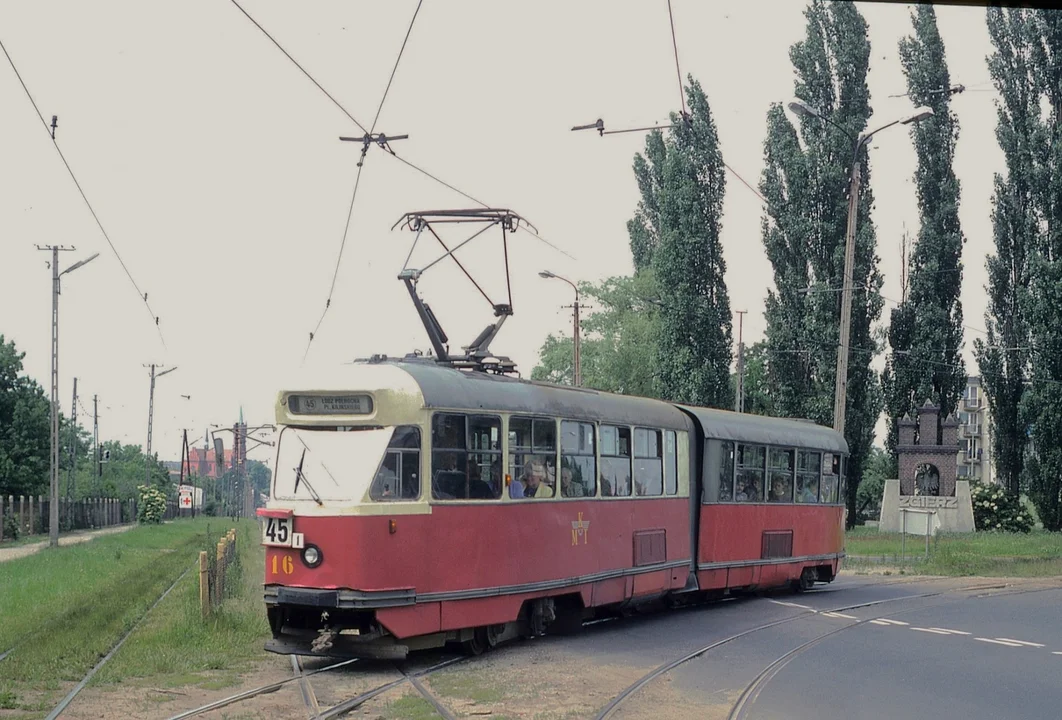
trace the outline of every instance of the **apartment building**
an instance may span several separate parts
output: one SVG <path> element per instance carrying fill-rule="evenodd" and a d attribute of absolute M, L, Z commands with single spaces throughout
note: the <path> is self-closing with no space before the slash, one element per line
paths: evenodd
<path fill-rule="evenodd" d="M 992 471 L 990 434 L 991 422 L 987 401 L 979 376 L 970 376 L 957 410 L 960 423 L 959 434 L 960 451 L 957 458 L 959 479 L 974 479 L 986 482 L 996 482 Z"/>

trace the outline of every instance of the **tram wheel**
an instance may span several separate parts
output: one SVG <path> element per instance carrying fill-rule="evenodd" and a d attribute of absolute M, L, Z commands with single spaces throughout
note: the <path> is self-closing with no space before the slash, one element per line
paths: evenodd
<path fill-rule="evenodd" d="M 469 656 L 477 656 L 481 654 L 491 647 L 488 629 L 484 627 L 480 627 L 474 629 L 472 638 L 461 643 L 462 650 Z"/>
<path fill-rule="evenodd" d="M 485 628 L 485 640 L 488 649 L 494 649 L 498 644 L 502 633 L 505 627 L 504 625 L 490 625 Z"/>
<path fill-rule="evenodd" d="M 792 585 L 793 591 L 800 593 L 805 592 L 811 589 L 817 576 L 816 570 L 812 568 L 804 568 L 798 580 L 793 581 Z"/>

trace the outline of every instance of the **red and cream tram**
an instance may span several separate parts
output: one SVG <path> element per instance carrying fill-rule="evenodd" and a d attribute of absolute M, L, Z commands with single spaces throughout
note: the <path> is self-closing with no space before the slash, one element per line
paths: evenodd
<path fill-rule="evenodd" d="M 414 650 L 457 641 L 476 654 L 509 637 L 573 630 L 593 613 L 665 598 L 675 600 L 788 584 L 799 590 L 833 579 L 843 553 L 845 442 L 840 434 L 809 422 L 745 415 L 455 369 L 426 360 L 384 360 L 347 364 L 309 386 L 284 389 L 277 398 L 278 448 L 271 498 L 259 514 L 266 547 L 265 600 L 273 637 L 266 649 L 284 653 L 396 658 Z"/>

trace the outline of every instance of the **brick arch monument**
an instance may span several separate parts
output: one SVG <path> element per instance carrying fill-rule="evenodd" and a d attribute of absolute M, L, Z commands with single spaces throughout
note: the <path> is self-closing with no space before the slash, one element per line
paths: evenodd
<path fill-rule="evenodd" d="M 975 530 L 969 482 L 957 480 L 958 421 L 954 414 L 941 421 L 939 417 L 940 408 L 927 399 L 918 412 L 917 422 L 906 415 L 898 421 L 898 441 L 896 449 L 899 479 L 886 480 L 879 527 L 882 532 L 901 532 L 906 514 L 908 533 L 915 524 L 921 527 L 928 521 L 932 532 L 936 530 L 967 532 Z"/>

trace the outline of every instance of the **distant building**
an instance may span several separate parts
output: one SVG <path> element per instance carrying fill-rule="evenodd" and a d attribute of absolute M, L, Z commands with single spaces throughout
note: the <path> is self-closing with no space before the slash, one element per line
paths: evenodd
<path fill-rule="evenodd" d="M 217 478 L 218 476 L 215 454 L 213 449 L 190 447 L 189 452 L 189 473 L 205 478 Z M 173 461 L 164 461 L 163 465 L 168 469 L 172 482 L 176 483 L 180 476 L 181 463 L 178 459 Z M 233 456 L 231 449 L 225 449 L 224 454 L 224 472 L 232 468 Z"/>
<path fill-rule="evenodd" d="M 979 376 L 970 376 L 957 410 L 960 424 L 959 431 L 960 452 L 957 456 L 959 479 L 977 480 L 988 483 L 996 482 L 992 471 L 991 452 L 991 420 L 987 401 Z"/>

